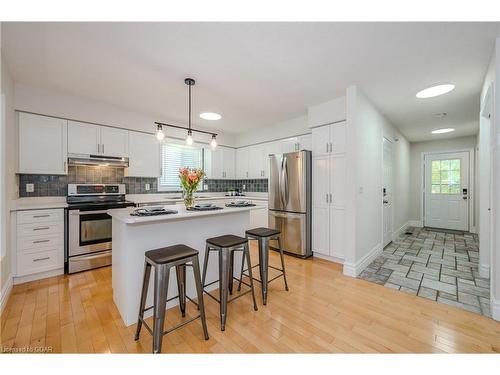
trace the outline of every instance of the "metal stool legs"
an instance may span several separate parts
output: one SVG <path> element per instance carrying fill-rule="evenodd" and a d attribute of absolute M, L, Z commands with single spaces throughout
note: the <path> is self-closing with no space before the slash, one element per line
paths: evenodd
<path fill-rule="evenodd" d="M 144 269 L 143 287 L 141 293 L 138 322 L 134 339 L 138 341 L 143 324 L 153 336 L 153 353 L 161 353 L 163 335 L 177 329 L 194 320 L 200 318 L 201 320 L 205 340 L 209 339 L 204 307 L 203 294 L 198 256 L 194 256 L 180 261 L 164 264 L 156 264 L 152 265 L 146 261 Z M 185 316 L 186 302 L 186 284 L 185 280 L 186 272 L 186 266 L 188 262 L 192 263 L 194 277 L 197 295 L 197 306 L 200 314 L 164 331 L 164 326 L 167 302 L 179 297 L 179 304 L 183 318 Z M 179 295 L 168 300 L 167 298 L 170 270 L 174 265 L 176 268 Z M 145 308 L 151 271 L 154 266 L 154 303 L 152 307 Z M 144 312 L 152 308 L 153 310 L 153 330 L 144 321 Z"/>
<path fill-rule="evenodd" d="M 250 284 L 247 284 L 251 289 L 229 300 L 229 296 L 232 292 L 233 276 L 234 251 L 243 250 L 243 259 L 246 259 L 248 264 L 251 264 L 248 243 L 247 243 L 238 248 L 214 248 L 207 244 L 204 262 L 202 285 L 203 288 L 214 283 L 218 282 L 219 286 L 219 300 L 210 293 L 205 290 L 206 294 L 218 302 L 220 306 L 220 316 L 221 330 L 224 332 L 227 318 L 227 304 L 233 300 L 242 296 L 247 293 L 251 293 L 252 297 L 254 310 L 258 310 L 254 289 L 253 278 L 250 279 Z M 206 284 L 206 276 L 210 251 L 218 251 L 219 275 L 219 280 Z"/>
<path fill-rule="evenodd" d="M 283 276 L 286 291 L 289 291 L 286 274 L 283 249 L 281 245 L 281 239 L 280 235 L 272 237 L 267 237 L 251 238 L 247 235 L 246 237 L 250 239 L 254 239 L 258 241 L 259 258 L 259 264 L 253 267 L 259 267 L 260 280 L 255 280 L 261 282 L 261 287 L 263 303 L 265 306 L 267 303 L 268 287 L 269 283 L 279 277 Z M 281 269 L 269 265 L 269 240 L 277 240 L 279 248 L 281 264 Z M 251 268 L 248 264 L 247 269 L 249 275 L 244 274 L 244 261 L 242 261 L 240 277 L 238 288 L 239 291 L 242 283 L 243 275 L 248 276 L 252 280 L 251 272 Z M 270 280 L 268 271 L 271 268 L 281 271 L 281 274 Z"/>
<path fill-rule="evenodd" d="M 165 314 L 167 299 L 167 294 L 170 270 L 166 265 L 159 265 L 155 271 L 154 282 L 154 297 L 153 320 L 153 353 L 161 353 L 161 349 L 162 343 Z"/>
<path fill-rule="evenodd" d="M 139 338 L 140 332 L 142 327 L 142 323 L 144 318 L 144 314 L 147 295 L 151 271 L 151 265 L 147 262 L 145 262 L 144 270 L 143 283 L 141 294 L 140 305 L 139 310 L 139 314 L 136 331 L 134 338 L 137 341 Z"/>

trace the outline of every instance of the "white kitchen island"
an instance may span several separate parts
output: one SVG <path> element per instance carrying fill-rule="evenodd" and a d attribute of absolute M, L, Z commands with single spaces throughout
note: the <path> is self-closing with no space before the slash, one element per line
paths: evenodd
<path fill-rule="evenodd" d="M 207 238 L 228 234 L 244 236 L 246 230 L 250 228 L 250 211 L 266 209 L 261 206 L 233 208 L 225 207 L 221 210 L 207 211 L 186 211 L 183 205 L 164 206 L 169 209 L 178 210 L 177 214 L 142 217 L 130 216 L 132 208 L 108 210 L 108 214 L 112 217 L 112 234 L 113 238 L 112 261 L 112 276 L 113 298 L 116 305 L 126 326 L 134 324 L 137 320 L 144 268 L 144 255 L 146 251 L 177 244 L 184 244 L 198 250 L 200 266 L 202 269 L 205 253 L 205 242 Z M 213 253 L 209 261 L 207 272 L 207 283 L 218 279 L 218 258 Z M 187 295 L 193 298 L 197 297 L 192 270 L 188 266 L 186 278 Z M 172 273 L 168 290 L 168 298 L 177 295 L 176 276 Z M 241 260 L 241 252 L 236 252 L 235 257 L 235 276 L 239 276 Z M 146 306 L 152 306 L 153 277 L 151 277 Z M 178 304 L 178 300 L 173 300 L 166 306 L 171 307 Z M 216 282 L 208 290 L 219 288 Z M 152 309 L 147 312 L 151 315 Z"/>

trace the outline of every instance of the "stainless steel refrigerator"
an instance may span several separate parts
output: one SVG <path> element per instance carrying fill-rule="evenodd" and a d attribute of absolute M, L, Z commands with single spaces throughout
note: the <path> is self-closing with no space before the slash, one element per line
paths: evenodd
<path fill-rule="evenodd" d="M 269 155 L 270 168 L 269 177 L 269 227 L 281 230 L 282 244 L 284 249 L 287 253 L 305 258 L 312 255 L 311 236 L 311 206 L 312 202 L 311 175 L 312 164 L 311 151 L 300 151 L 290 153 Z"/>

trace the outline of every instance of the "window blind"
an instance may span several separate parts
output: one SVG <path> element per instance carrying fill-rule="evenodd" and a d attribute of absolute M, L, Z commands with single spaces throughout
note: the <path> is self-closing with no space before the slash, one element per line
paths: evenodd
<path fill-rule="evenodd" d="M 164 143 L 161 147 L 161 162 L 162 174 L 159 180 L 159 190 L 181 190 L 178 174 L 179 174 L 179 169 L 184 167 L 189 168 L 199 168 L 203 169 L 203 149 L 201 148 L 187 146 L 179 144 L 169 143 Z"/>

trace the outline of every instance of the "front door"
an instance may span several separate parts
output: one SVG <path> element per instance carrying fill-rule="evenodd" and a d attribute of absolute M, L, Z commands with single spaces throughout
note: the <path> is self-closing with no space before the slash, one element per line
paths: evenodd
<path fill-rule="evenodd" d="M 469 152 L 455 152 L 453 153 L 446 153 L 426 154 L 425 159 L 424 194 L 424 226 L 437 228 L 466 231 L 469 231 L 469 199 L 470 195 L 469 174 Z"/>

